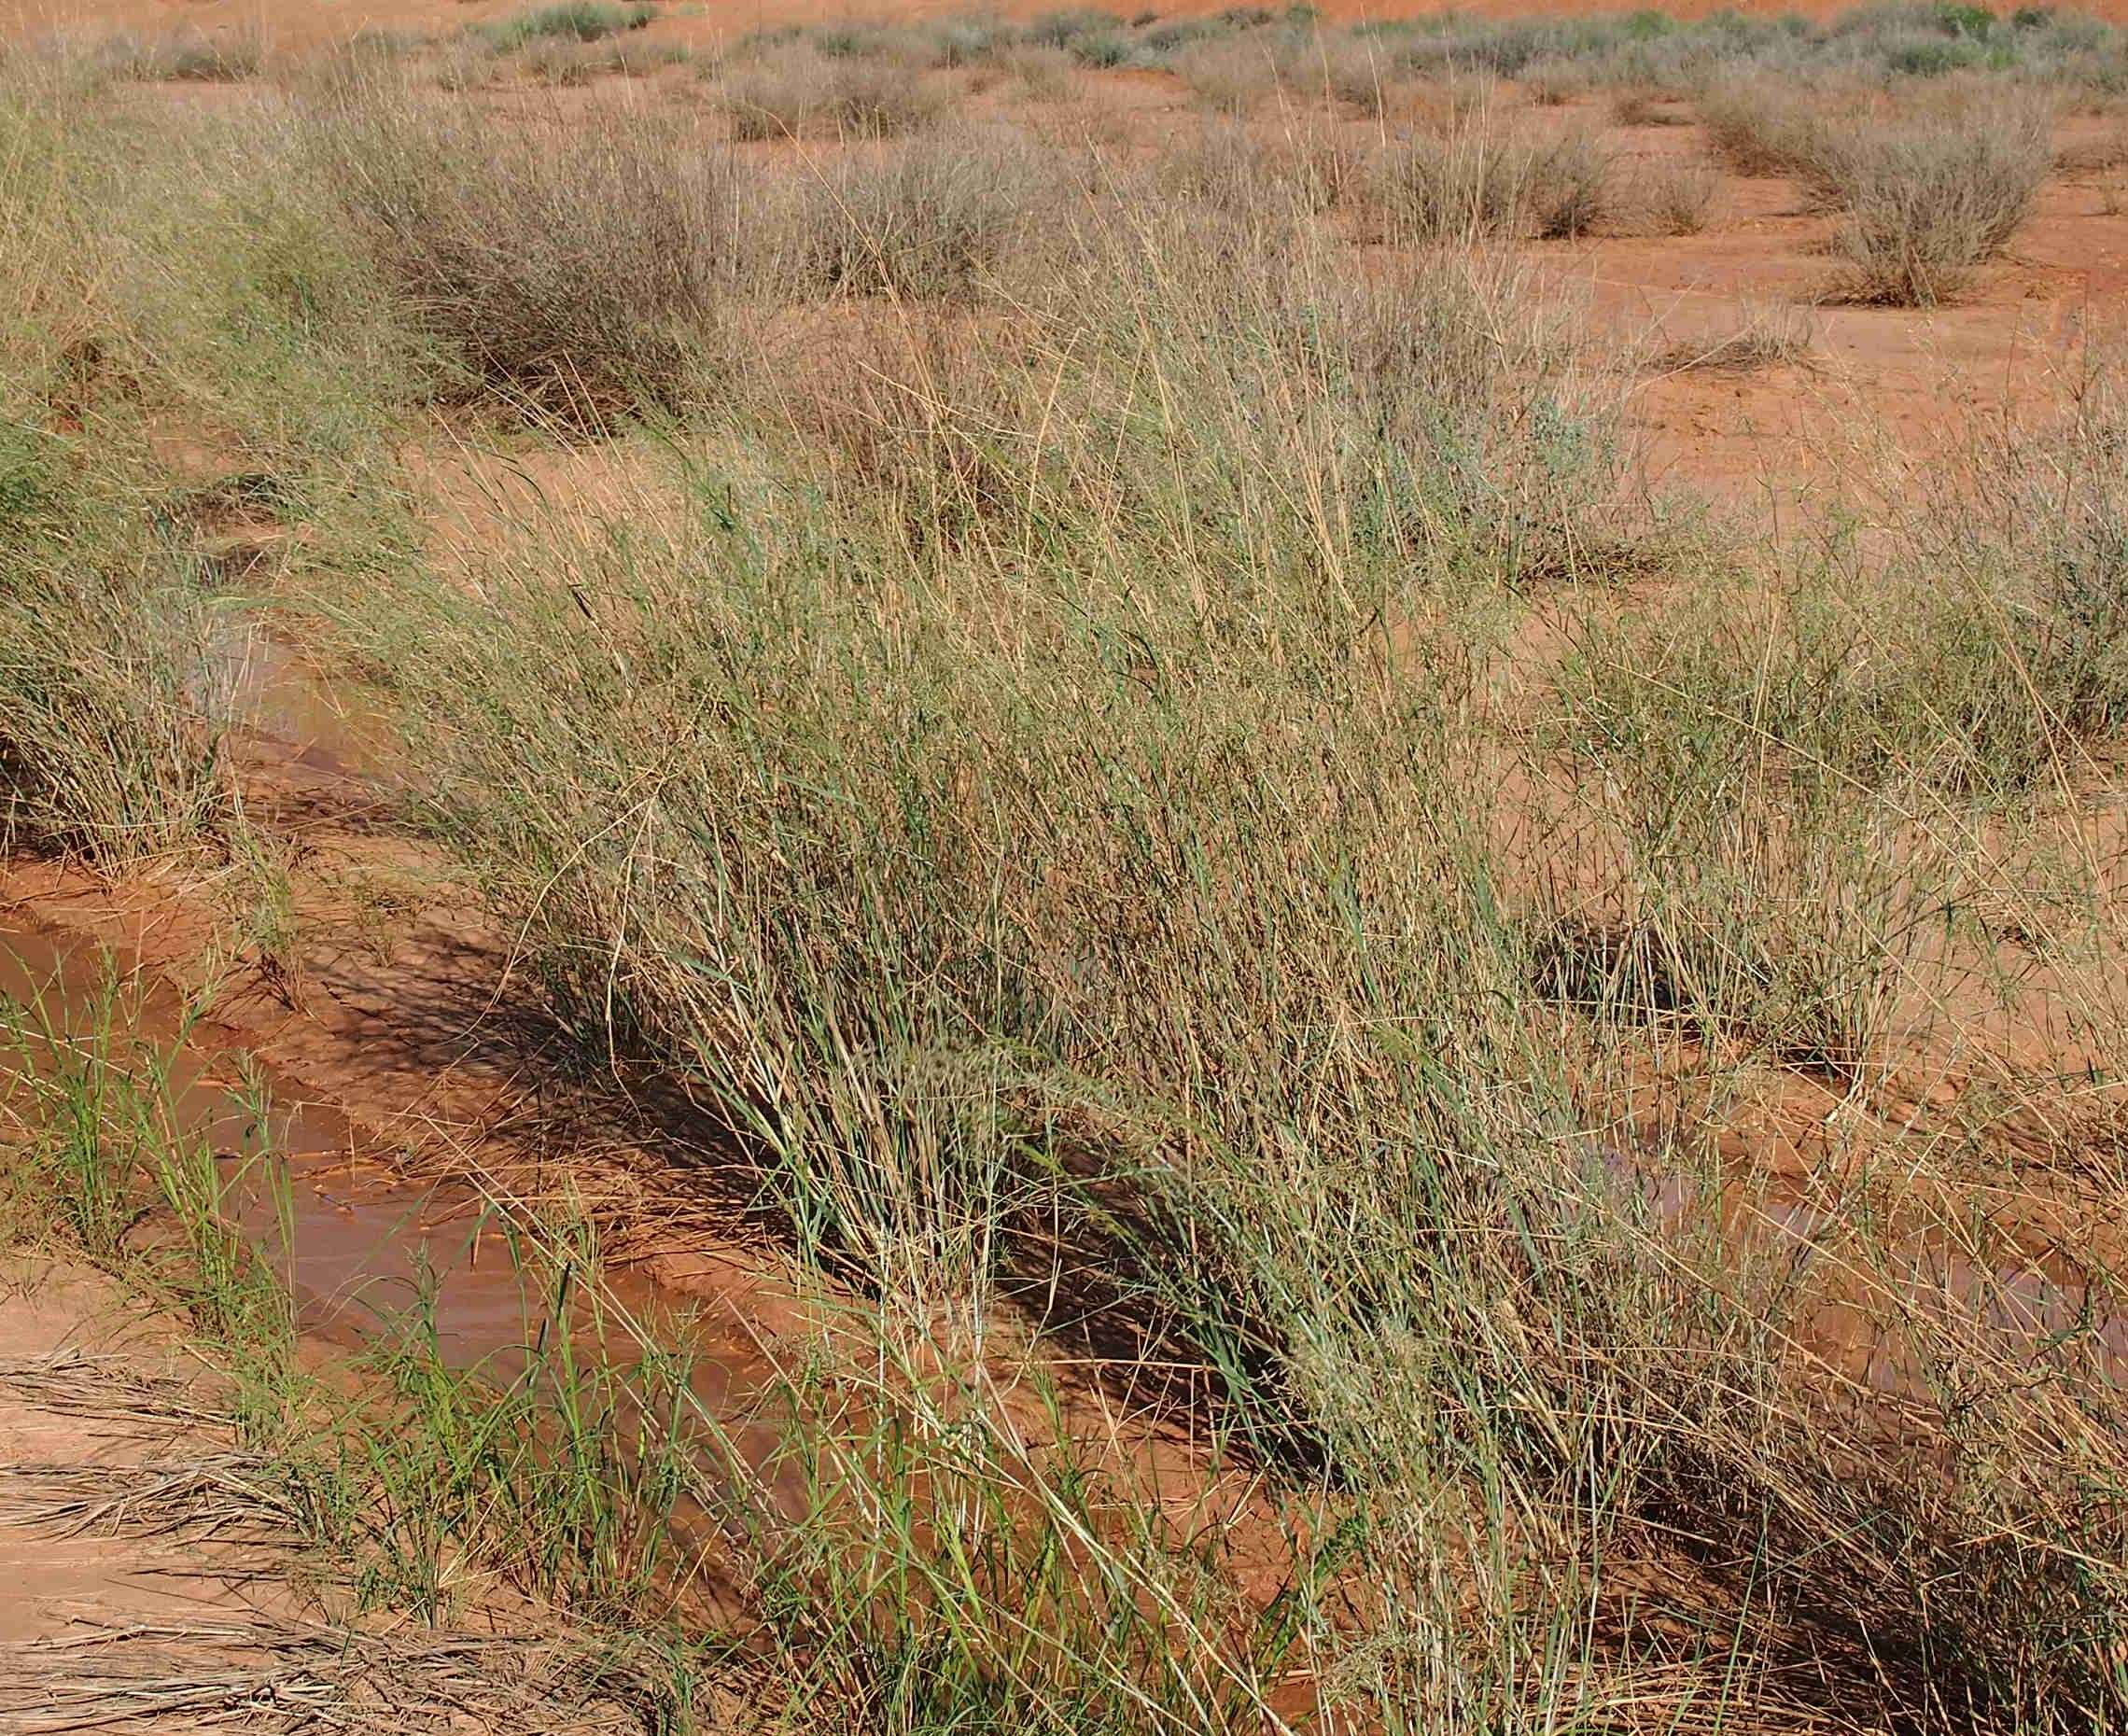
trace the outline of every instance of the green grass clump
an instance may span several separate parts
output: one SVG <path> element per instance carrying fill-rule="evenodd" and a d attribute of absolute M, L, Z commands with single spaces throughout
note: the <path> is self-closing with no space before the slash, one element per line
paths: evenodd
<path fill-rule="evenodd" d="M 604 968 L 572 938 L 633 859 L 561 839 L 618 794 L 628 764 L 699 703 L 703 729 L 670 743 L 672 777 L 642 848 L 685 863 L 621 941 L 630 1025 L 692 1068 L 777 1152 L 801 1221 L 860 1253 L 936 1213 L 935 1235 L 968 1217 L 948 1204 L 961 1188 L 1009 1188 L 1024 1114 L 1122 1042 L 1153 1071 L 1057 1114 L 1115 1120 L 1133 1144 L 1199 1118 L 1187 1095 L 1245 1066 L 1241 1052 L 1200 1076 L 1174 996 L 1203 971 L 1246 972 L 1248 916 L 1203 875 L 1256 861 L 1297 945 L 1329 945 L 1354 970 L 1361 940 L 1338 914 L 1342 871 L 1288 887 L 1278 864 L 1370 774 L 1415 800 L 1434 783 L 1420 749 L 1433 698 L 1375 667 L 1365 622 L 1405 609 L 1416 583 L 1506 584 L 1574 558 L 1569 522 L 1596 514 L 1605 481 L 1597 432 L 1573 421 L 1574 391 L 1533 342 L 1504 355 L 1491 342 L 1491 287 L 1442 271 L 1345 304 L 1316 300 L 1307 278 L 1227 277 L 1146 232 L 1121 234 L 1072 285 L 1031 353 L 1014 338 L 919 382 L 890 354 L 862 371 L 878 383 L 844 415 L 799 412 L 816 440 L 777 486 L 830 487 L 805 537 L 787 538 L 743 474 L 730 479 L 743 532 L 579 547 L 607 624 L 586 636 L 518 561 L 494 568 L 475 616 L 424 588 L 366 621 L 365 633 L 422 622 L 403 647 L 406 702 L 441 707 L 447 666 L 490 716 L 516 715 L 518 669 L 547 666 L 549 724 L 578 705 L 616 721 L 556 806 L 522 814 L 491 786 L 493 739 L 442 726 L 432 743 L 440 816 L 473 857 L 557 877 L 532 921 L 557 988 L 605 1004 Z M 1001 850 L 1007 815 L 966 808 L 962 789 L 990 787 L 1051 808 L 1047 851 Z M 727 933 L 715 912 L 732 881 L 761 888 L 763 923 Z M 1067 860 L 1101 875 L 1104 892 L 1057 907 L 1048 889 Z M 1353 873 L 1401 798 L 1350 813 Z M 1421 899 L 1446 843 L 1406 842 L 1426 852 L 1384 895 Z M 853 1151 L 870 1099 L 906 1102 Z M 1006 654 L 971 664 L 973 646 L 1004 626 Z M 957 1099 L 980 1106 L 933 1155 Z M 1201 610 L 1186 604 L 1214 570 L 1229 574 Z M 1160 385 L 1153 395 L 1117 389 L 1137 368 Z M 921 933 L 946 949 L 930 959 L 902 949 Z M 481 621 L 509 622 L 526 642 L 490 637 Z M 1240 1025 L 1218 1031 L 1218 1046 L 1254 1043 Z"/>
<path fill-rule="evenodd" d="M 1321 1616 L 1307 1597 L 1257 1617 L 1201 1570 L 1226 1551 L 1218 1525 L 1190 1527 L 1192 1551 L 1099 1438 L 1083 1438 L 1052 1383 L 1013 1412 L 983 1393 L 983 1373 L 890 1334 L 847 1361 L 826 1337 L 746 1398 L 745 1420 L 710 1409 L 699 1395 L 686 1317 L 631 1318 L 609 1304 L 594 1240 L 581 1225 L 528 1224 L 498 1211 L 478 1227 L 523 1294 L 524 1338 L 487 1355 L 451 1341 L 440 1281 L 418 1267 L 412 1292 L 375 1285 L 360 1343 L 321 1368 L 288 1287 L 307 1258 L 262 1084 L 227 1106 L 181 1085 L 203 1057 L 181 1018 L 172 1048 L 133 1035 L 148 998 L 108 973 L 79 1001 L 49 987 L 0 1006 L 8 1062 L 0 1089 L 18 1142 L 0 1183 L 0 1233 L 11 1243 L 85 1259 L 188 1323 L 234 1439 L 217 1493 L 277 1533 L 292 1579 L 335 1619 L 384 1615 L 394 1624 L 469 1626 L 507 1586 L 511 1606 L 598 1662 L 594 1686 L 683 1732 L 742 1680 L 761 1729 L 830 1707 L 941 1730 L 1003 1715 L 1037 1730 L 1239 1728 L 1263 1715 L 1270 1683 Z M 758 1611 L 744 1653 L 699 1625 L 737 1587 Z M 242 1154 L 217 1155 L 205 1127 L 244 1128 Z"/>
<path fill-rule="evenodd" d="M 1965 288 L 1978 266 L 1998 254 L 2023 221 L 2051 167 L 2051 103 L 2024 100 L 1931 118 L 1845 131 L 1820 151 L 1824 178 L 1844 210 L 1836 243 L 1850 263 L 1839 292 L 1855 301 L 1929 307 Z"/>
<path fill-rule="evenodd" d="M 563 0 L 559 3 L 528 9 L 493 25 L 482 27 L 481 34 L 493 47 L 505 51 L 520 49 L 543 40 L 588 43 L 647 26 L 656 15 L 655 7 L 648 4 L 622 5 L 607 0 Z"/>
<path fill-rule="evenodd" d="M 296 1230 L 273 1132 L 278 1116 L 261 1080 L 225 1102 L 189 1082 L 204 1057 L 192 1044 L 197 1010 L 187 1010 L 162 1042 L 140 1032 L 154 997 L 108 969 L 80 999 L 53 983 L 0 1006 L 0 1039 L 7 1043 L 6 1099 L 27 1142 L 14 1154 L 6 1194 L 7 1234 L 78 1254 L 188 1319 L 235 1381 L 252 1447 L 282 1458 L 287 1511 L 308 1515 L 316 1545 L 347 1554 L 357 1570 L 357 1599 L 437 1618 L 448 1604 L 448 1575 L 464 1554 L 504 1567 L 524 1590 L 587 1615 L 636 1612 L 668 1596 L 659 1564 L 679 1491 L 657 1424 L 671 1421 L 670 1380 L 685 1389 L 685 1365 L 655 1360 L 617 1375 L 572 1335 L 598 1330 L 578 1303 L 599 1288 L 572 1259 L 494 1225 L 488 1231 L 523 1266 L 527 1319 L 549 1323 L 511 1366 L 452 1366 L 438 1335 L 433 1294 L 424 1291 L 387 1307 L 358 1365 L 369 1384 L 352 1394 L 313 1379 L 298 1358 L 298 1311 L 287 1280 Z M 241 1153 L 217 1153 L 231 1127 L 243 1128 Z M 626 1427 L 643 1429 L 634 1451 L 622 1449 Z M 619 1380 L 644 1382 L 624 1403 Z"/>
<path fill-rule="evenodd" d="M 441 396 L 492 401 L 595 426 L 631 411 L 670 410 L 690 393 L 713 336 L 730 257 L 721 180 L 715 163 L 687 150 L 684 135 L 649 122 L 571 125 L 548 133 L 497 132 L 441 105 L 363 92 L 316 111 L 301 133 L 309 172 L 351 223 L 409 325 L 447 364 L 431 387 Z"/>
<path fill-rule="evenodd" d="M 233 815 L 233 793 L 223 754 L 244 628 L 196 562 L 158 538 L 89 544 L 55 512 L 39 524 L 21 469 L 12 483 L 14 525 L 0 563 L 0 789 L 8 842 L 70 853 L 111 868 L 181 855 L 216 834 Z"/>
<path fill-rule="evenodd" d="M 1574 1723 L 1635 1675 L 1633 1587 L 1683 1571 L 1663 1538 L 1715 1561 L 1725 1706 L 1785 1707 L 1777 1659 L 1807 1654 L 1841 1705 L 1925 1724 L 1944 1681 L 2007 1728 L 2065 1728 L 2119 1706 L 2104 1647 L 2061 1639 L 2128 1621 L 2120 1513 L 2075 1492 L 2123 1463 L 2119 1404 L 2074 1349 L 2040 1394 L 1967 1309 L 1894 1306 L 1916 1244 L 1954 1231 L 1864 1171 L 1835 1202 L 1841 1257 L 1816 1264 L 1721 1239 L 1716 1207 L 1667 1225 L 1633 1206 L 1641 1164 L 1723 1197 L 1692 1116 L 1716 1124 L 1754 1079 L 1871 1103 L 1942 1031 L 1972 901 L 2015 896 L 2016 874 L 1980 846 L 1984 804 L 2035 787 L 2055 750 L 1987 602 L 1892 613 L 1891 651 L 1862 656 L 1833 581 L 1759 623 L 1710 584 L 1701 624 L 1665 584 L 1666 544 L 1624 537 L 1603 420 L 1511 287 L 1453 259 L 1360 289 L 1284 217 L 1072 217 L 1065 273 L 998 322 L 889 322 L 825 376 L 736 377 L 714 435 L 683 454 L 673 518 L 600 526 L 538 522 L 459 585 L 399 584 L 342 610 L 425 757 L 429 809 L 588 1047 L 677 1081 L 768 1188 L 798 1253 L 927 1330 L 1022 1306 L 1048 1341 L 1196 1371 L 1206 1428 L 1287 1496 L 1323 1495 L 1358 1537 L 1304 1620 L 1329 1655 L 1328 1588 L 1364 1584 L 1449 1639 L 1350 1687 L 1349 1715 L 1420 1729 Z M 1002 1632 L 1086 1632 L 1114 1613 L 1099 1580 L 1065 1612 L 995 1519 L 979 1560 L 908 1615 L 903 1547 L 833 1579 L 842 1666 L 917 1721 L 1001 1704 Z M 1788 1351 L 1852 1283 L 1867 1293 L 1888 1365 L 1955 1375 L 1834 1381 Z M 1029 1643 L 1046 1701 L 1131 1729 L 1099 1682 L 1146 1682 L 1141 1652 Z M 1511 665 L 1486 624 L 1535 609 L 1587 626 L 1545 680 Z M 1684 1054 L 1694 1110 L 1634 1120 L 1647 1073 Z M 1539 1659 L 1586 1648 L 1602 1665 L 1523 1698 Z M 1622 567 L 1665 606 L 1644 616 L 1605 586 Z M 1985 1444 L 1964 1447 L 1970 1391 L 1989 1393 Z M 1850 1538 L 1855 1567 L 1825 1564 L 1826 1536 Z"/>
<path fill-rule="evenodd" d="M 284 564 L 256 552 L 279 530 L 300 530 L 286 566 L 385 560 L 399 545 L 399 519 L 385 480 L 396 464 L 382 438 L 389 405 L 420 376 L 419 346 L 393 320 L 363 259 L 278 133 L 210 120 L 143 125 L 33 77 L 0 91 L 0 148 L 16 167 L 0 201 L 15 245 L 6 262 L 8 313 L 0 321 L 0 606 L 7 625 L 0 763 L 11 837 L 122 867 L 214 843 L 233 814 L 234 791 L 225 754 L 258 578 Z M 159 424 L 215 429 L 220 447 L 206 465 L 172 463 L 153 438 Z"/>
<path fill-rule="evenodd" d="M 1440 138 L 1417 137 L 1389 147 L 1375 161 L 1374 194 L 1389 217 L 1393 231 L 1421 241 L 1465 240 L 1526 231 L 1541 239 L 1568 239 L 1585 234 L 1608 213 L 1614 201 L 1612 156 L 1590 133 L 1576 127 L 1546 141 L 1521 138 L 1481 121 Z"/>
<path fill-rule="evenodd" d="M 689 1364 L 681 1354 L 607 1362 L 613 1345 L 632 1345 L 627 1323 L 604 1321 L 584 1250 L 485 1226 L 521 1272 L 529 1340 L 498 1357 L 452 1358 L 439 1332 L 433 1289 L 371 1302 L 379 1320 L 347 1382 L 320 1377 L 301 1354 L 298 1310 L 287 1275 L 301 1257 L 284 1163 L 273 1141 L 277 1114 L 261 1083 L 226 1104 L 187 1083 L 199 1067 L 189 1012 L 165 1043 L 137 1033 L 150 994 L 108 972 L 84 998 L 70 1001 L 56 984 L 0 1007 L 7 1104 L 26 1141 L 13 1155 L 1 1200 L 9 1237 L 81 1256 L 190 1323 L 198 1349 L 226 1375 L 241 1447 L 273 1467 L 273 1510 L 298 1524 L 353 1613 L 381 1608 L 430 1623 L 461 1613 L 467 1562 L 583 1621 L 656 1623 L 687 1576 L 677 1532 Z M 243 1128 L 243 1152 L 217 1152 L 231 1127 Z"/>

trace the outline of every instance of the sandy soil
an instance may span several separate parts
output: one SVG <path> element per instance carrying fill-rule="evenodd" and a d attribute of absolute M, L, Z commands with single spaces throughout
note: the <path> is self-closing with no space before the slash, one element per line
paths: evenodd
<path fill-rule="evenodd" d="M 1717 500 L 1798 503 L 1834 481 L 1855 482 L 1891 453 L 1911 461 L 1954 452 L 1990 419 L 2047 413 L 2076 385 L 2086 343 L 2118 340 L 2128 286 L 2128 217 L 2107 183 L 2055 178 L 2042 189 L 2036 215 L 2018 233 L 2011 256 L 1991 267 L 1957 303 L 1931 310 L 1811 304 L 1827 277 L 1830 218 L 1799 209 L 1796 188 L 1783 180 L 1729 180 L 1707 231 L 1687 237 L 1596 239 L 1569 256 L 1547 255 L 1540 268 L 1586 296 L 1598 325 L 1628 347 L 1716 338 L 1756 315 L 1788 309 L 1811 335 L 1804 365 L 1747 371 L 1648 371 L 1636 390 L 1633 418 L 1647 435 L 1653 469 Z M 1697 150 L 1698 128 L 1609 129 L 1606 134 L 1627 165 Z M 2094 127 L 2068 121 L 2061 144 L 2070 148 Z"/>
<path fill-rule="evenodd" d="M 285 1729 L 306 1716 L 350 1736 L 421 1736 L 510 1730 L 513 1736 L 618 1736 L 641 1729 L 637 1713 L 582 1666 L 588 1642 L 551 1617 L 497 1595 L 442 1629 L 385 1615 L 352 1622 L 333 1617 L 330 1568 L 255 1496 L 241 1443 L 222 1420 L 212 1379 L 187 1352 L 182 1332 L 150 1320 L 109 1280 L 65 1263 L 13 1256 L 0 1263 L 0 1736 L 47 1736 L 83 1729 L 172 1736 L 209 1730 Z"/>
<path fill-rule="evenodd" d="M 525 0 L 0 0 L 0 35 L 98 35 L 119 30 L 152 35 L 181 29 L 256 37 L 274 49 L 298 49 L 343 39 L 363 29 L 443 33 L 524 10 Z M 707 45 L 763 26 L 868 17 L 924 19 L 978 12 L 1022 20 L 1058 9 L 1052 0 L 997 0 L 977 7 L 967 0 L 896 0 L 872 7 L 843 0 L 684 0 L 665 7 L 650 33 L 668 40 Z M 1371 4 L 1369 0 L 1316 0 L 1322 15 L 1340 21 L 1427 15 L 1451 9 L 1466 17 L 1526 17 L 1539 10 L 1561 16 L 1589 16 L 1642 10 L 1639 0 L 1579 0 L 1538 8 L 1525 0 L 1474 0 L 1451 8 L 1436 5 Z M 1724 10 L 1754 16 L 1830 17 L 1853 8 L 1846 0 L 1671 0 L 1661 9 L 1685 19 Z M 1163 15 L 1183 16 L 1222 11 L 1231 0 L 1173 0 L 1157 7 Z M 2128 21 L 2128 0 L 2087 0 L 2078 10 L 2112 21 Z"/>
<path fill-rule="evenodd" d="M 30 1643 L 62 1640 L 77 1631 L 83 1611 L 93 1610 L 100 1620 L 181 1621 L 210 1615 L 232 1619 L 251 1608 L 227 1580 L 217 1576 L 193 1544 L 50 1519 L 50 1487 L 61 1474 L 138 1481 L 209 1435 L 174 1413 L 178 1389 L 197 1372 L 172 1336 L 142 1323 L 111 1282 L 79 1267 L 18 1259 L 0 1264 L 0 1682 L 6 1682 L 10 1652 Z"/>

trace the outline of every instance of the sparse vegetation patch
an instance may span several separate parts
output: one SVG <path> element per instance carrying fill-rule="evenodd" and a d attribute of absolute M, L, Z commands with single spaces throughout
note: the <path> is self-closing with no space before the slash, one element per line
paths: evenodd
<path fill-rule="evenodd" d="M 1330 21 L 1305 8 L 807 21 L 722 38 L 685 9 L 588 5 L 273 59 L 247 89 L 148 84 L 85 41 L 18 48 L 0 85 L 0 869 L 54 917 L 161 949 L 175 1020 L 114 987 L 0 1001 L 0 1226 L 132 1284 L 231 1381 L 231 1461 L 344 1636 L 532 1624 L 646 1730 L 1072 1736 L 1768 1730 L 2079 1736 L 2128 1724 L 2128 1455 L 2121 746 L 2128 721 L 2121 366 L 2054 270 L 2107 220 L 2045 177 L 2121 62 L 2113 27 L 2054 14 L 1897 5 L 1822 22 L 1722 15 Z M 365 1142 L 279 1197 L 266 1104 L 201 1109 L 209 1074 L 128 1025 L 216 1044 L 188 982 L 329 1094 L 375 1094 L 376 1163 L 487 1187 L 469 1261 L 392 1288 L 358 1366 L 316 1376 L 284 1226 L 374 1207 Z M 441 1285 L 521 1278 L 477 1366 L 452 1351 Z M 618 1311 L 611 1296 L 680 1266 L 713 1306 Z M 328 750 L 316 715 L 346 702 L 362 721 Z"/>

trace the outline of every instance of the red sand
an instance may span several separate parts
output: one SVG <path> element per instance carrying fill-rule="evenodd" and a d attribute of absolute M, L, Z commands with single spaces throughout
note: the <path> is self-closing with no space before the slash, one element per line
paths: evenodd
<path fill-rule="evenodd" d="M 152 35 L 189 28 L 210 34 L 255 34 L 273 47 L 301 48 L 373 28 L 445 32 L 521 10 L 531 0 L 0 0 L 0 36 L 131 31 Z M 735 3 L 667 6 L 653 31 L 698 42 L 776 23 L 858 18 L 926 18 L 978 11 L 1025 18 L 1057 8 L 1061 0 L 739 0 Z M 1659 9 L 1685 19 L 1724 9 L 1748 14 L 1829 17 L 1853 8 L 1847 0 L 1673 0 Z M 1526 0 L 1467 0 L 1452 9 L 1467 17 L 1584 16 L 1646 9 L 1635 0 L 1575 0 L 1571 4 L 1540 7 Z M 1322 14 L 1337 21 L 1429 16 L 1449 9 L 1443 6 L 1383 4 L 1364 0 L 1317 0 Z M 1219 11 L 1234 0 L 1163 0 L 1155 8 L 1165 16 Z M 2128 0 L 2090 0 L 2079 9 L 2111 21 L 2128 21 Z"/>

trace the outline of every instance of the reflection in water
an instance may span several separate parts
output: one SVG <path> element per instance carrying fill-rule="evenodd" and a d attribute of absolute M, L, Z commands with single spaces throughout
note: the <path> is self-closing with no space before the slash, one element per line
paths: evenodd
<path fill-rule="evenodd" d="M 447 1365 L 506 1383 L 526 1367 L 527 1347 L 552 1335 L 556 1323 L 552 1294 L 519 1269 L 509 1225 L 491 1204 L 465 1187 L 411 1183 L 338 1111 L 283 1087 L 250 1057 L 216 1043 L 168 991 L 133 983 L 113 1001 L 110 960 L 95 949 L 19 928 L 0 931 L 0 1016 L 30 1034 L 0 1048 L 0 1094 L 10 1073 L 38 1064 L 48 1030 L 58 1043 L 91 1043 L 115 1015 L 125 1028 L 107 1033 L 112 1058 L 166 1067 L 171 1113 L 183 1132 L 209 1142 L 221 1162 L 228 1213 L 289 1283 L 303 1335 L 348 1348 L 399 1327 L 416 1307 Z M 620 1372 L 655 1353 L 664 1366 L 684 1364 L 698 1407 L 759 1474 L 773 1463 L 778 1433 L 754 1417 L 779 1384 L 775 1365 L 735 1329 L 718 1336 L 698 1318 L 667 1305 L 645 1281 L 608 1272 L 592 1297 L 577 1285 L 564 1306 L 572 1340 Z M 775 1474 L 774 1498 L 788 1512 L 803 1492 Z"/>
<path fill-rule="evenodd" d="M 300 652 L 269 634 L 246 630 L 227 650 L 225 676 L 231 695 L 229 713 L 236 723 L 286 746 L 287 763 L 333 777 L 351 778 L 385 769 L 388 761 L 385 731 L 379 721 L 349 707 Z"/>
<path fill-rule="evenodd" d="M 1669 1236 L 1717 1229 L 1723 1248 L 1806 1289 L 1807 1299 L 1790 1328 L 1800 1347 L 1841 1373 L 1885 1393 L 1933 1401 L 1937 1395 L 1932 1344 L 1938 1352 L 1953 1348 L 1993 1363 L 2069 1368 L 2116 1393 L 2128 1389 L 2128 1315 L 2117 1284 L 2054 1253 L 2037 1253 L 2000 1265 L 1979 1261 L 1938 1236 L 1911 1236 L 1884 1247 L 1841 1218 L 1795 1197 L 1746 1196 L 1741 1187 L 1721 1191 L 1607 1143 L 1596 1152 L 1615 1199 Z"/>

